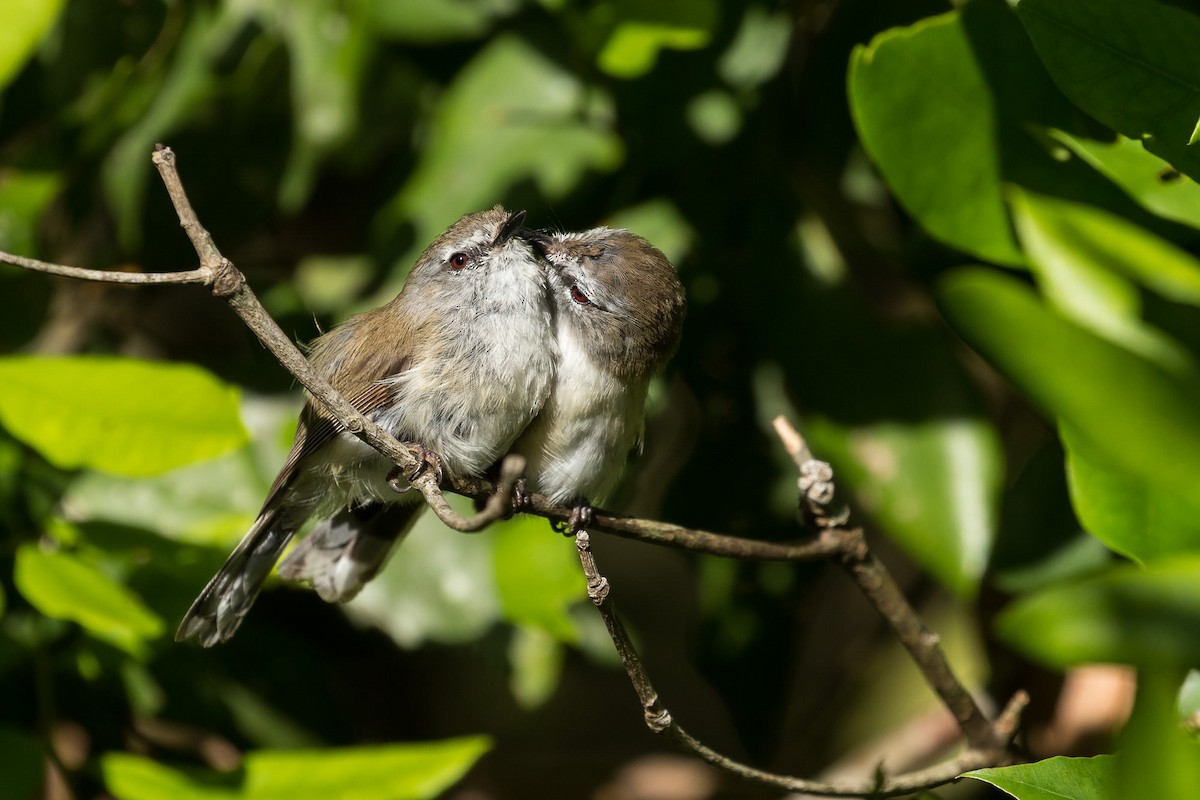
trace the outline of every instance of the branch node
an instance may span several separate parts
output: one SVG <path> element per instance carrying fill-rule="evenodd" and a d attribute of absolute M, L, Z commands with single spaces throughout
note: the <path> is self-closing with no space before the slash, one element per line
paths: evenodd
<path fill-rule="evenodd" d="M 658 734 L 662 733 L 671 727 L 675 723 L 668 709 L 658 706 L 658 699 L 656 695 L 652 705 L 648 705 L 644 710 L 644 716 L 647 727 L 654 733 Z"/>
<path fill-rule="evenodd" d="M 221 257 L 212 268 L 212 294 L 219 298 L 227 298 L 237 293 L 245 284 L 245 277 L 228 258 Z"/>

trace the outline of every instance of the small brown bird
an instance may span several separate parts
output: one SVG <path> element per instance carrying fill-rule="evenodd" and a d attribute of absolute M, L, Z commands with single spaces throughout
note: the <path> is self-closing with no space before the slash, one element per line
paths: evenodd
<path fill-rule="evenodd" d="M 559 354 L 555 383 L 540 413 L 512 449 L 527 458 L 526 486 L 558 503 L 574 504 L 573 527 L 586 522 L 592 502 L 599 502 L 613 488 L 631 450 L 640 448 L 649 380 L 663 367 L 678 346 L 686 310 L 685 292 L 669 259 L 643 238 L 625 230 L 600 227 L 579 233 L 554 232 L 526 234 L 546 260 Z"/>
<path fill-rule="evenodd" d="M 463 217 L 434 241 L 415 264 L 401 292 L 386 306 L 355 316 L 316 340 L 310 356 L 315 367 L 355 408 L 401 440 L 414 443 L 435 454 L 446 471 L 455 475 L 478 475 L 501 457 L 539 411 L 553 383 L 557 354 L 542 262 L 518 235 L 526 214 L 497 208 Z M 228 639 L 235 633 L 286 544 L 312 515 L 327 517 L 310 537 L 323 546 L 299 548 L 288 557 L 288 576 L 311 581 L 326 599 L 347 599 L 378 571 L 393 543 L 422 506 L 393 490 L 388 480 L 394 465 L 336 424 L 311 397 L 300 415 L 295 442 L 252 527 L 186 613 L 175 639 L 198 639 L 205 647 Z"/>

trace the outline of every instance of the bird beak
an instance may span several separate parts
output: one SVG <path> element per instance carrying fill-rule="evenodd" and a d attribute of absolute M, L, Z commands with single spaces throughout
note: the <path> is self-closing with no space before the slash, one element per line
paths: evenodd
<path fill-rule="evenodd" d="M 493 246 L 498 246 L 506 244 L 522 227 L 526 214 L 526 210 L 519 210 L 512 213 L 501 227 L 493 241 Z"/>
<path fill-rule="evenodd" d="M 551 239 L 545 232 L 528 228 L 522 228 L 517 234 L 531 245 L 536 251 L 545 256 Z"/>

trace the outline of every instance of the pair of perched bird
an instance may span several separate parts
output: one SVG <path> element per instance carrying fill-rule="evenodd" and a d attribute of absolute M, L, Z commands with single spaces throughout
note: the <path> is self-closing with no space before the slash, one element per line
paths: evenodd
<path fill-rule="evenodd" d="M 426 249 L 391 303 L 353 317 L 315 340 L 311 350 L 312 364 L 357 410 L 401 440 L 425 448 L 450 475 L 479 476 L 508 452 L 525 456 L 527 489 L 582 509 L 611 489 L 629 452 L 640 442 L 648 383 L 677 347 L 686 305 L 683 289 L 669 260 L 646 240 L 627 231 L 600 227 L 578 234 L 525 229 L 523 210 L 511 214 L 499 206 L 460 218 Z M 414 495 L 396 492 L 393 464 L 337 424 L 311 397 L 300 414 L 295 442 L 252 527 L 187 612 L 175 637 L 209 646 L 232 637 L 290 539 L 313 516 L 321 520 L 279 566 L 285 579 L 309 582 L 328 601 L 349 601 L 382 567 L 391 550 L 422 508 Z"/>

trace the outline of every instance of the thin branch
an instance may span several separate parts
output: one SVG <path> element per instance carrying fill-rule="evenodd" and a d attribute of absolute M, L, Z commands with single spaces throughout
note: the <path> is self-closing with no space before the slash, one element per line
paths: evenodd
<path fill-rule="evenodd" d="M 716 752 L 686 731 L 663 704 L 610 600 L 611 584 L 599 571 L 590 548 L 590 536 L 585 530 L 576 534 L 576 547 L 587 582 L 589 597 L 600 613 L 624 667 L 642 706 L 645 722 L 651 731 L 666 735 L 686 750 L 713 765 L 744 778 L 790 791 L 822 796 L 849 797 L 887 797 L 904 795 L 950 783 L 967 771 L 1008 762 L 1007 747 L 1015 733 L 1020 714 L 1028 699 L 1022 692 L 1015 696 L 990 731 L 989 742 L 981 747 L 972 747 L 957 757 L 930 768 L 890 777 L 880 772 L 875 781 L 868 784 L 816 781 L 768 772 L 742 763 Z"/>
<path fill-rule="evenodd" d="M 829 527 L 821 527 L 822 532 L 839 530 L 842 548 L 835 556 L 864 595 L 882 616 L 916 663 L 928 683 L 954 717 L 972 748 L 991 749 L 995 747 L 995 734 L 992 724 L 951 669 L 939 642 L 939 637 L 926 627 L 884 565 L 870 552 L 861 528 L 834 527 L 833 519 L 845 517 L 844 513 L 828 516 L 818 498 L 827 498 L 827 503 L 832 501 L 832 489 L 806 482 L 805 474 L 821 473 L 832 488 L 832 470 L 824 463 L 813 460 L 802 437 L 784 417 L 777 417 L 773 424 L 785 448 L 797 463 L 801 473 L 800 486 L 806 517 L 815 519 L 819 526 L 824 520 Z"/>
<path fill-rule="evenodd" d="M 204 269 L 198 269 L 178 272 L 156 273 L 125 272 L 88 269 L 51 263 L 0 251 L 0 262 L 6 263 L 26 269 L 85 281 L 141 285 L 166 284 L 205 284 L 209 282 L 210 272 Z"/>

